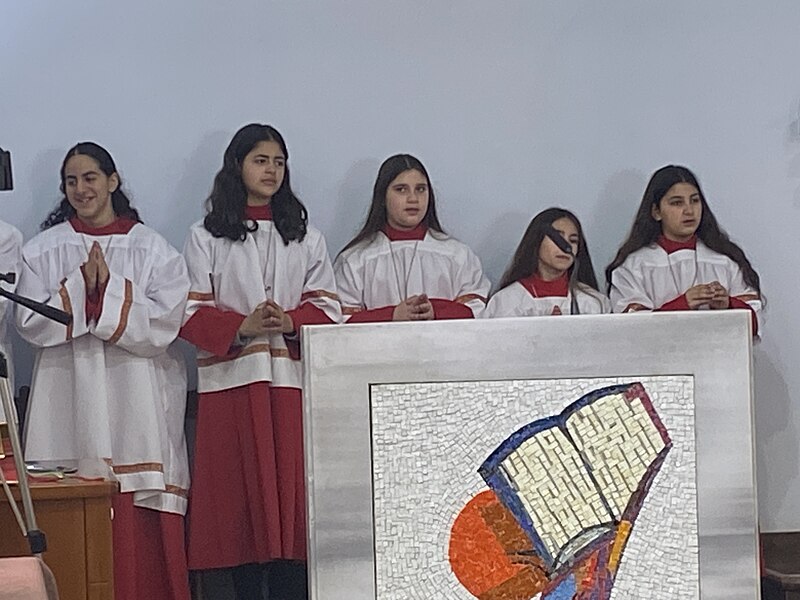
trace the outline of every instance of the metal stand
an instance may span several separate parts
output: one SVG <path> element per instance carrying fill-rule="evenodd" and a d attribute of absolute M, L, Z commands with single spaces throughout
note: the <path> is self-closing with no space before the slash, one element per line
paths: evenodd
<path fill-rule="evenodd" d="M 47 549 L 45 534 L 38 528 L 34 511 L 27 474 L 27 470 L 24 462 L 15 407 L 13 402 L 13 398 L 8 381 L 8 368 L 7 361 L 4 355 L 0 352 L 0 397 L 6 417 L 11 445 L 17 472 L 21 499 L 25 516 L 24 529 L 24 534 L 28 540 L 32 555 L 39 555 Z M 3 484 L 10 502 L 15 509 L 16 507 L 3 475 Z M 16 512 L 19 520 L 18 509 L 13 512 Z"/>
<path fill-rule="evenodd" d="M 0 396 L 8 424 L 9 435 L 17 473 L 18 482 L 25 518 L 23 522 L 4 476 L 0 471 L 0 479 L 11 506 L 29 543 L 33 555 L 41 555 L 47 548 L 45 534 L 38 529 L 33 506 L 28 479 L 28 474 L 23 455 L 15 406 L 13 402 L 13 394 L 8 383 L 8 364 L 5 356 L 0 352 Z M 72 322 L 72 315 L 58 309 L 7 291 L 0 286 L 0 295 L 26 307 L 48 318 L 66 325 Z M 13 284 L 16 280 L 15 273 L 0 273 L 0 280 Z"/>

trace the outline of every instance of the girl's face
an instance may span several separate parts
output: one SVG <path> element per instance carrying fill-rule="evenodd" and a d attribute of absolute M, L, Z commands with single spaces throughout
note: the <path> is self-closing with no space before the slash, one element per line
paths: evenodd
<path fill-rule="evenodd" d="M 573 221 L 565 216 L 553 221 L 552 226 L 572 247 L 573 254 L 569 255 L 562 251 L 548 236 L 544 237 L 539 247 L 537 272 L 540 277 L 546 280 L 556 279 L 566 273 L 574 262 L 574 256 L 578 253 L 580 237 L 577 227 Z"/>
<path fill-rule="evenodd" d="M 398 175 L 388 186 L 386 196 L 387 222 L 391 227 L 401 230 L 411 230 L 418 226 L 427 213 L 429 200 L 429 183 L 426 177 L 419 171 L 415 169 L 410 169 Z"/>
<path fill-rule="evenodd" d="M 285 157 L 278 143 L 274 141 L 261 141 L 246 155 L 242 162 L 241 172 L 242 180 L 248 196 L 247 201 L 249 205 L 264 205 L 269 203 L 272 197 L 279 189 L 283 182 L 285 174 Z"/>
<path fill-rule="evenodd" d="M 97 161 L 90 156 L 79 154 L 70 157 L 67 161 L 64 168 L 64 189 L 68 201 L 75 211 L 80 220 L 93 227 L 102 227 L 113 222 L 116 218 L 111 199 L 111 195 L 117 188 L 119 184 L 119 179 L 116 173 L 108 176 L 101 170 Z"/>
<path fill-rule="evenodd" d="M 653 218 L 661 223 L 662 232 L 665 237 L 673 241 L 684 242 L 690 240 L 699 227 L 702 215 L 702 203 L 699 191 L 696 187 L 688 183 L 680 182 L 672 186 L 660 200 L 657 206 L 653 206 L 651 211 Z"/>

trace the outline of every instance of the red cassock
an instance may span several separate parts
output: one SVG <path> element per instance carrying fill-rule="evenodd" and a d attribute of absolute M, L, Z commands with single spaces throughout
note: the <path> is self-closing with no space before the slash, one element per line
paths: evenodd
<path fill-rule="evenodd" d="M 193 479 L 189 510 L 188 553 L 189 569 L 219 568 L 284 559 L 306 559 L 306 540 L 302 408 L 299 339 L 275 333 L 243 340 L 236 335 L 243 319 L 265 300 L 272 299 L 290 315 L 298 332 L 302 325 L 337 323 L 342 319 L 331 264 L 321 232 L 309 227 L 303 240 L 284 244 L 270 217 L 269 207 L 249 208 L 247 216 L 259 225 L 243 242 L 214 237 L 199 223 L 192 228 L 184 251 L 192 283 L 181 336 L 198 347 L 198 412 Z"/>

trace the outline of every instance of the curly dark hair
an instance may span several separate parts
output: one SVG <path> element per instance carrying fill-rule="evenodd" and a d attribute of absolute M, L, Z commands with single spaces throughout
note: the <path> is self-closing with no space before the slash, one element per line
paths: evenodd
<path fill-rule="evenodd" d="M 129 199 L 122 188 L 123 182 L 112 157 L 108 151 L 95 142 L 81 142 L 72 147 L 67 153 L 62 163 L 60 174 L 60 190 L 64 196 L 55 209 L 50 212 L 47 217 L 40 225 L 41 230 L 45 230 L 70 219 L 75 216 L 76 212 L 69 202 L 66 196 L 65 171 L 66 165 L 70 158 L 77 155 L 86 155 L 93 159 L 105 175 L 109 177 L 115 173 L 119 181 L 117 188 L 111 195 L 112 207 L 116 216 L 127 218 L 138 222 L 142 222 L 137 210 L 132 207 Z"/>
<path fill-rule="evenodd" d="M 258 143 L 265 141 L 278 143 L 286 160 L 284 177 L 281 185 L 270 201 L 274 224 L 285 245 L 293 240 L 302 241 L 307 231 L 307 212 L 303 204 L 291 190 L 287 148 L 284 139 L 276 129 L 269 125 L 252 123 L 244 126 L 236 132 L 224 153 L 223 166 L 214 179 L 212 191 L 206 202 L 207 212 L 204 222 L 205 228 L 215 237 L 223 237 L 235 241 L 244 241 L 248 233 L 257 230 L 258 226 L 256 222 L 246 220 L 247 193 L 242 178 L 242 162 Z"/>

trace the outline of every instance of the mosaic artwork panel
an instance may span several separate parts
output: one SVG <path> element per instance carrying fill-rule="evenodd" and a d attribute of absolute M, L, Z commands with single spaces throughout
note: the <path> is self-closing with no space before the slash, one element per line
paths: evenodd
<path fill-rule="evenodd" d="M 699 598 L 696 505 L 694 415 L 691 376 L 379 385 L 371 388 L 377 598 L 384 599 L 479 598 L 483 600 L 670 598 Z"/>

